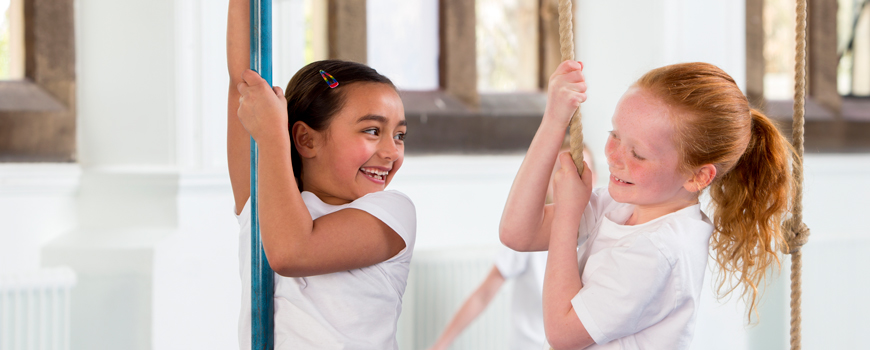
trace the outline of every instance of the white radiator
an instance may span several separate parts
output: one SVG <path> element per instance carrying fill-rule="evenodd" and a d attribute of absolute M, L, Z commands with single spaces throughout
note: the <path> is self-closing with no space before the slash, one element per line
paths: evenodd
<path fill-rule="evenodd" d="M 493 266 L 496 248 L 480 248 L 416 251 L 412 260 L 407 289 L 403 301 L 403 316 L 400 320 L 400 328 L 399 341 L 402 349 L 426 349 L 432 345 L 465 300 L 480 284 Z M 512 289 L 512 281 L 508 280 L 487 308 L 452 344 L 451 350 L 471 350 L 504 349 L 508 348 L 509 302 Z"/>
<path fill-rule="evenodd" d="M 65 267 L 42 269 L 34 272 L 0 275 L 0 350 L 68 350 L 70 335 L 70 291 L 76 280 L 76 275 L 72 269 Z"/>

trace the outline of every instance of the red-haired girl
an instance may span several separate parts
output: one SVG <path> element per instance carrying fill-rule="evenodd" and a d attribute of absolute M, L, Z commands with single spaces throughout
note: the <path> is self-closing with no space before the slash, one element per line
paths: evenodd
<path fill-rule="evenodd" d="M 612 119 L 613 128 L 604 148 L 610 173 L 608 187 L 592 191 L 589 170 L 579 176 L 568 153 L 556 154 L 572 113 L 586 97 L 586 86 L 579 62 L 562 63 L 550 79 L 547 110 L 515 180 L 502 217 L 500 235 L 502 242 L 515 250 L 549 250 L 543 298 L 545 328 L 549 344 L 556 349 L 687 349 L 691 341 L 709 250 L 721 268 L 720 287 L 737 276 L 752 313 L 757 303 L 759 285 L 784 242 L 779 225 L 787 210 L 793 182 L 789 168 L 790 146 L 766 116 L 751 108 L 732 78 L 720 69 L 705 63 L 676 64 L 652 70 L 639 79 L 621 98 Z M 549 172 L 557 158 L 563 167 L 555 176 L 554 205 L 543 205 Z M 711 192 L 712 220 L 701 211 L 699 196 L 706 188 Z"/>

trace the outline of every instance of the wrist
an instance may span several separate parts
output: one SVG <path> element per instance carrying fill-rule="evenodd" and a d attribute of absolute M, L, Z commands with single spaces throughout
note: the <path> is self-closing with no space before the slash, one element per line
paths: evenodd
<path fill-rule="evenodd" d="M 288 133 L 272 132 L 258 135 L 258 137 L 254 137 L 255 140 L 259 149 L 264 150 L 274 150 L 281 151 L 285 150 L 289 151 L 292 146 Z"/>
<path fill-rule="evenodd" d="M 554 212 L 553 223 L 553 229 L 557 234 L 573 232 L 576 237 L 582 217 L 582 211 L 574 210 L 567 208 L 559 208 L 558 203 Z"/>
<path fill-rule="evenodd" d="M 552 111 L 547 109 L 544 114 L 539 128 L 544 130 L 547 132 L 558 133 L 559 135 L 564 134 L 569 124 L 569 120 L 563 120 L 555 117 Z"/>

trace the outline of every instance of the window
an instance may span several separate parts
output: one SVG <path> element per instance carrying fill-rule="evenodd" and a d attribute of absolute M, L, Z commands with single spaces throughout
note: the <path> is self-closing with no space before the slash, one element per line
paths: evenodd
<path fill-rule="evenodd" d="M 793 98 L 794 92 L 795 44 L 795 28 L 796 24 L 795 13 L 795 0 L 765 0 L 763 14 L 764 38 L 764 96 L 770 100 L 789 100 Z"/>
<path fill-rule="evenodd" d="M 539 62 L 538 37 L 539 19 L 538 0 L 476 0 L 476 20 L 478 88 L 480 92 L 497 92 L 538 91 L 538 66 Z"/>
<path fill-rule="evenodd" d="M 24 76 L 24 60 L 23 11 L 22 0 L 0 0 L 0 13 L 2 13 L 2 17 L 0 17 L 0 80 L 21 80 Z"/>
<path fill-rule="evenodd" d="M 839 0 L 838 17 L 837 21 L 839 66 L 837 72 L 838 90 L 841 95 L 852 96 L 870 96 L 870 1 L 864 0 Z"/>
<path fill-rule="evenodd" d="M 381 0 L 379 1 L 367 1 L 367 61 L 369 65 L 390 78 L 400 90 L 437 90 L 439 86 L 438 77 L 438 0 Z"/>
<path fill-rule="evenodd" d="M 27 0 L 1 0 L 0 5 L 8 5 L 12 15 L 8 17 L 10 26 L 16 24 L 23 29 L 24 42 L 23 65 L 17 70 L 24 73 L 15 73 L 11 67 L 9 78 L 18 74 L 24 78 L 16 80 L 0 80 L 0 161 L 28 162 L 37 161 L 69 162 L 75 160 L 76 129 L 75 106 L 75 68 L 74 19 L 74 0 L 31 1 Z M 3 51 L 9 62 L 15 62 L 14 47 Z M 23 16 L 16 17 L 14 8 L 22 8 Z M 12 43 L 11 35 L 8 43 Z"/>
<path fill-rule="evenodd" d="M 273 85 L 284 87 L 298 70 L 307 64 L 326 57 L 325 30 L 324 12 L 326 8 L 323 2 L 310 0 L 275 0 L 273 4 Z"/>

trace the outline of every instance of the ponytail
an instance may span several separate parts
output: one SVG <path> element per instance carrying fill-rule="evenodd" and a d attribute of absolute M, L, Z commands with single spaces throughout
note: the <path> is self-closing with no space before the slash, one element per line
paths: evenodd
<path fill-rule="evenodd" d="M 752 108 L 751 113 L 751 134 L 748 146 L 731 171 L 724 174 L 711 184 L 710 193 L 715 213 L 713 221 L 715 230 L 710 242 L 714 257 L 721 269 L 717 282 L 720 295 L 733 291 L 738 286 L 730 283 L 737 276 L 750 310 L 748 317 L 757 312 L 759 288 L 770 265 L 775 262 L 779 265 L 780 261 L 777 254 L 785 244 L 780 222 L 787 212 L 794 180 L 789 165 L 791 146 L 766 116 Z"/>

